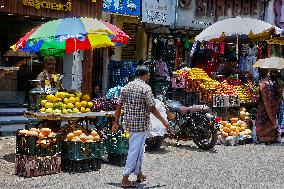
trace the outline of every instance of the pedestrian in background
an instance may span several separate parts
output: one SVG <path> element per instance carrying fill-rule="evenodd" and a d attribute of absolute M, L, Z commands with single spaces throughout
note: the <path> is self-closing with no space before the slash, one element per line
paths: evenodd
<path fill-rule="evenodd" d="M 134 173 L 137 177 L 137 181 L 138 183 L 146 180 L 146 176 L 142 173 L 142 169 L 143 157 L 145 149 L 145 141 L 149 130 L 150 124 L 150 112 L 161 121 L 168 131 L 170 130 L 170 126 L 167 120 L 164 119 L 156 108 L 151 88 L 147 83 L 150 76 L 148 66 L 142 65 L 137 67 L 136 72 L 136 76 L 135 80 L 127 84 L 122 90 L 121 95 L 120 102 L 117 106 L 115 114 L 115 122 L 112 129 L 113 133 L 119 129 L 119 116 L 120 118 L 122 107 L 124 111 L 123 120 L 125 128 L 130 134 L 129 143 L 129 147 L 126 165 L 124 169 L 123 178 L 121 183 L 121 187 L 124 188 L 133 187 L 133 183 L 129 179 L 129 174 Z"/>
<path fill-rule="evenodd" d="M 283 89 L 283 85 L 279 78 L 281 78 L 277 70 L 262 70 L 262 74 L 264 77 L 259 83 L 259 91 L 260 97 L 259 97 L 257 114 L 256 119 L 256 129 L 257 139 L 261 142 L 270 143 L 277 142 L 278 137 L 277 132 L 277 115 L 279 115 L 279 111 Z"/>

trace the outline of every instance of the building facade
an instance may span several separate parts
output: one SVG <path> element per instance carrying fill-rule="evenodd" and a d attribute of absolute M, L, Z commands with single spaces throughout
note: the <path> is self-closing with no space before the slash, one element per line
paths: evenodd
<path fill-rule="evenodd" d="M 27 103 L 27 89 L 30 89 L 29 80 L 34 80 L 42 68 L 42 64 L 37 64 L 29 58 L 21 57 L 6 57 L 5 54 L 10 48 L 15 43 L 28 32 L 35 27 L 50 20 L 61 18 L 74 17 L 82 17 L 101 18 L 102 14 L 102 0 L 38 0 L 40 1 L 32 0 L 0 0 L 0 35 L 1 45 L 0 43 L 1 61 L 0 70 L 2 77 L 0 77 L 0 103 Z M 93 78 L 93 70 L 94 62 L 101 59 L 100 57 L 94 58 L 94 52 L 91 50 L 84 52 L 84 64 L 82 64 L 82 92 L 90 94 L 92 93 Z M 63 73 L 63 58 L 57 58 L 58 62 L 57 69 L 58 73 Z M 68 64 L 72 64 L 69 61 Z"/>

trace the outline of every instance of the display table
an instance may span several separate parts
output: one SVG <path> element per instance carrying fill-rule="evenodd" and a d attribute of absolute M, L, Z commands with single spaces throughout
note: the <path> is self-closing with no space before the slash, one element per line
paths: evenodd
<path fill-rule="evenodd" d="M 93 112 L 83 113 L 65 114 L 57 114 L 49 113 L 31 112 L 27 112 L 23 115 L 28 118 L 34 118 L 42 120 L 46 120 L 63 121 L 76 121 L 80 119 L 93 119 L 97 117 L 113 117 L 114 115 L 114 111 L 107 111 L 105 112 Z"/>
<path fill-rule="evenodd" d="M 94 119 L 98 118 L 99 117 L 103 117 L 107 118 L 107 125 L 113 125 L 114 111 L 102 111 L 100 112 L 94 112 L 82 113 L 62 114 L 45 113 L 35 112 L 25 112 L 24 116 L 28 118 L 32 118 L 40 120 L 39 121 L 34 127 L 39 127 L 40 124 L 43 127 L 47 127 L 57 132 L 60 130 L 62 121 L 67 121 L 69 125 L 70 124 L 74 123 L 86 126 L 86 130 L 87 129 L 89 128 L 89 124 L 91 124 L 95 125 Z"/>

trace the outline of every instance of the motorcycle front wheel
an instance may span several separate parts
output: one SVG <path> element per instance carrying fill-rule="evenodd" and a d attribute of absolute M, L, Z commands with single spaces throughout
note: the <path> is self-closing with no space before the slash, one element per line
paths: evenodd
<path fill-rule="evenodd" d="M 200 149 L 205 150 L 211 150 L 216 145 L 218 137 L 217 134 L 217 130 L 212 126 L 210 126 L 210 122 L 209 121 L 205 116 L 206 115 L 199 114 L 201 115 L 196 115 L 194 119 L 194 123 L 195 125 L 193 131 L 192 129 L 193 141 Z"/>

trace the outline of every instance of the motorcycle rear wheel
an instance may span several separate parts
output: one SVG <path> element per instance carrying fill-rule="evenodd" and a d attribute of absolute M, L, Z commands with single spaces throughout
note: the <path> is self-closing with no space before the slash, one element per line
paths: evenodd
<path fill-rule="evenodd" d="M 193 141 L 200 149 L 205 150 L 209 150 L 213 149 L 217 142 L 218 137 L 217 135 L 217 131 L 214 127 L 210 126 L 210 123 L 205 116 L 201 115 L 197 115 L 194 120 L 194 121 L 196 125 L 194 128 L 193 133 Z"/>
<path fill-rule="evenodd" d="M 161 146 L 164 139 L 164 137 L 162 136 L 157 136 L 153 137 L 147 138 L 145 142 L 146 146 L 146 150 L 150 151 L 154 151 L 159 150 Z"/>

